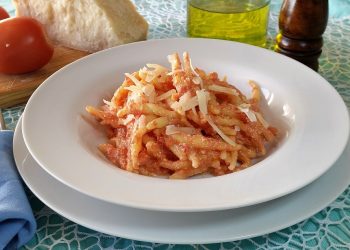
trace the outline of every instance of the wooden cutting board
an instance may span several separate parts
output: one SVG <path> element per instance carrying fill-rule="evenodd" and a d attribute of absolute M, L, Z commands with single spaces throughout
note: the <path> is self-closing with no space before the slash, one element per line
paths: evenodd
<path fill-rule="evenodd" d="M 0 74 L 0 108 L 4 108 L 13 106 L 18 104 L 25 103 L 38 86 L 46 79 L 55 72 L 64 66 L 78 59 L 88 55 L 88 53 L 63 47 L 55 47 L 54 54 L 49 63 L 42 68 L 34 72 L 25 74 L 15 75 L 10 75 Z"/>

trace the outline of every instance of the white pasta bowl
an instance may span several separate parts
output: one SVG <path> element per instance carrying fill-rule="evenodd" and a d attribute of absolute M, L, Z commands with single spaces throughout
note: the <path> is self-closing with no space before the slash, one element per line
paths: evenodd
<path fill-rule="evenodd" d="M 207 39 L 192 39 L 182 38 L 145 41 L 117 47 L 90 55 L 71 64 L 58 71 L 49 78 L 37 89 L 28 102 L 23 117 L 23 133 L 26 144 L 31 154 L 41 167 L 61 182 L 89 196 L 116 204 L 146 209 L 169 211 L 210 211 L 242 207 L 267 201 L 283 196 L 301 188 L 315 180 L 328 170 L 341 154 L 348 140 L 349 128 L 348 111 L 342 99 L 333 87 L 318 74 L 300 63 L 281 55 L 261 48 L 233 42 Z M 182 180 L 171 180 L 160 178 L 143 176 L 124 171 L 113 165 L 99 152 L 97 146 L 107 139 L 97 122 L 84 111 L 87 105 L 100 106 L 103 99 L 110 99 L 124 78 L 124 73 L 137 71 L 147 63 L 156 63 L 169 67 L 166 56 L 175 52 L 181 53 L 187 50 L 191 56 L 193 65 L 208 72 L 215 71 L 221 76 L 227 76 L 228 81 L 236 86 L 246 94 L 250 95 L 248 80 L 254 80 L 261 86 L 263 95 L 262 112 L 270 123 L 278 128 L 282 136 L 277 146 L 263 159 L 245 170 L 218 177 L 204 176 Z"/>

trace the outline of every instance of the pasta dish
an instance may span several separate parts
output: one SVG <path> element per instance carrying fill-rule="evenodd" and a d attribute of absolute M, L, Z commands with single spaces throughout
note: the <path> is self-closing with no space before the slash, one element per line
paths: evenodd
<path fill-rule="evenodd" d="M 261 96 L 260 88 L 256 82 L 249 81 L 252 90 L 250 99 L 246 97 L 240 90 L 227 82 L 226 77 L 220 79 L 216 72 L 207 73 L 200 69 L 193 67 L 188 53 L 184 52 L 182 63 L 177 52 L 168 56 L 168 60 L 171 65 L 170 69 L 157 64 L 149 64 L 134 73 L 126 73 L 124 82 L 116 91 L 112 99 L 108 101 L 104 100 L 104 105 L 98 108 L 89 106 L 85 109 L 105 126 L 108 139 L 106 143 L 99 145 L 99 150 L 106 156 L 108 160 L 122 169 L 147 176 L 166 176 L 172 179 L 184 179 L 198 174 L 207 173 L 217 176 L 226 174 L 241 170 L 251 166 L 253 160 L 266 155 L 269 147 L 276 141 L 277 129 L 269 125 L 259 110 L 259 104 Z"/>

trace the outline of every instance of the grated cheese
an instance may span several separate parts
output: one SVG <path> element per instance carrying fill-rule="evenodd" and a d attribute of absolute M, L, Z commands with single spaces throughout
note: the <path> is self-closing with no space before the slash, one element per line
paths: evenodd
<path fill-rule="evenodd" d="M 151 84 L 145 84 L 147 85 L 140 86 L 134 85 L 125 87 L 124 89 L 131 91 L 134 95 L 130 98 L 135 100 L 140 98 L 142 94 L 145 94 L 146 97 L 149 102 L 154 103 L 156 94 L 154 86 Z"/>
<path fill-rule="evenodd" d="M 156 101 L 159 102 L 157 101 L 161 101 L 165 99 L 166 99 L 176 93 L 176 90 L 174 89 L 172 89 L 156 97 Z"/>
<path fill-rule="evenodd" d="M 106 101 L 108 100 L 103 99 L 103 102 L 108 106 L 109 110 L 117 109 L 116 108 L 116 106 L 114 102 Z"/>
<path fill-rule="evenodd" d="M 238 108 L 241 112 L 245 113 L 248 118 L 251 122 L 256 122 L 257 120 L 257 119 L 253 111 L 250 110 L 250 105 L 245 103 L 240 105 L 239 104 Z"/>
<path fill-rule="evenodd" d="M 176 61 L 176 56 L 178 55 L 174 54 L 171 54 L 167 56 L 167 58 L 170 63 L 174 61 Z"/>
<path fill-rule="evenodd" d="M 146 76 L 147 78 L 148 69 L 146 67 L 142 67 L 144 68 L 141 68 L 138 72 L 139 77 L 144 80 L 145 80 Z"/>
<path fill-rule="evenodd" d="M 136 77 L 128 73 L 125 73 L 125 76 L 129 78 L 131 80 L 132 80 L 135 85 L 139 87 L 142 87 L 143 85 Z"/>
<path fill-rule="evenodd" d="M 156 64 L 146 64 L 147 66 L 150 70 L 147 69 L 146 74 L 145 81 L 147 82 L 151 82 L 156 78 L 160 76 L 164 76 L 168 73 L 168 69 L 160 65 Z"/>
<path fill-rule="evenodd" d="M 166 127 L 166 135 L 170 135 L 178 133 L 192 134 L 191 135 L 195 133 L 195 128 L 191 127 L 178 127 L 174 125 L 169 125 L 167 126 Z"/>
<path fill-rule="evenodd" d="M 143 93 L 147 96 L 148 100 L 150 103 L 154 103 L 156 94 L 154 86 L 152 84 L 148 84 L 143 87 L 142 88 Z"/>
<path fill-rule="evenodd" d="M 192 97 L 192 98 L 185 102 L 174 102 L 171 106 L 172 109 L 177 111 L 184 112 L 185 112 L 192 109 L 197 106 L 198 106 L 198 100 L 196 96 Z"/>
<path fill-rule="evenodd" d="M 197 96 L 192 97 L 190 92 L 186 92 L 185 94 L 180 97 L 178 102 L 174 102 L 171 106 L 172 109 L 181 112 L 185 112 L 197 106 L 198 106 L 198 100 Z"/>
<path fill-rule="evenodd" d="M 203 114 L 209 124 L 214 130 L 214 131 L 218 133 L 221 138 L 228 143 L 233 146 L 236 146 L 236 143 L 230 138 L 226 135 L 219 129 L 211 118 L 208 114 L 208 110 L 207 105 L 209 98 L 209 93 L 205 90 L 204 89 L 202 90 L 196 91 L 197 97 L 198 97 L 199 107 L 200 110 Z"/>
<path fill-rule="evenodd" d="M 255 114 L 260 123 L 265 127 L 263 128 L 268 128 L 269 126 L 268 122 L 264 119 L 260 113 L 255 112 Z"/>
<path fill-rule="evenodd" d="M 186 92 L 186 93 L 182 95 L 179 99 L 179 102 L 183 104 L 184 103 L 190 100 L 191 98 L 192 97 L 190 92 Z"/>
<path fill-rule="evenodd" d="M 179 102 L 176 101 L 174 102 L 169 106 L 174 110 L 177 111 L 178 109 L 179 111 L 181 106 Z"/>
<path fill-rule="evenodd" d="M 176 69 L 178 70 L 174 70 L 168 73 L 166 74 L 170 76 L 171 76 L 178 73 L 183 73 L 184 72 L 183 69 Z"/>
<path fill-rule="evenodd" d="M 206 119 L 211 126 L 219 135 L 222 139 L 228 143 L 233 146 L 237 146 L 237 144 L 230 138 L 221 131 L 216 125 L 209 115 L 205 115 Z"/>
<path fill-rule="evenodd" d="M 141 115 L 139 119 L 137 120 L 139 121 L 138 126 L 140 128 L 145 128 L 147 124 L 145 123 L 147 122 L 146 117 L 145 115 Z"/>
<path fill-rule="evenodd" d="M 193 77 L 192 81 L 194 84 L 201 85 L 202 83 L 202 79 L 198 76 L 194 76 L 196 77 Z"/>
<path fill-rule="evenodd" d="M 127 101 L 127 105 L 129 105 L 131 103 L 142 103 L 144 100 L 144 96 L 142 92 L 143 91 L 132 91 L 130 95 L 128 97 Z"/>
<path fill-rule="evenodd" d="M 123 88 L 132 92 L 142 92 L 142 89 L 140 87 L 133 85 L 131 86 L 130 86 Z"/>
<path fill-rule="evenodd" d="M 192 109 L 192 113 L 193 112 L 195 116 L 198 116 L 196 109 L 196 107 L 193 107 Z"/>
<path fill-rule="evenodd" d="M 193 97 L 186 102 L 182 103 L 184 104 L 180 103 L 182 104 L 182 110 L 185 111 L 191 110 L 191 109 L 196 107 L 197 105 L 198 107 L 198 100 L 197 96 L 195 96 Z"/>
<path fill-rule="evenodd" d="M 218 92 L 224 93 L 236 96 L 238 96 L 238 92 L 234 89 L 233 88 L 225 87 L 217 85 L 210 85 L 208 88 L 208 89 L 213 91 Z"/>
<path fill-rule="evenodd" d="M 146 64 L 147 67 L 155 70 L 152 71 L 157 72 L 158 72 L 158 75 L 163 73 L 167 73 L 168 71 L 169 70 L 165 67 L 161 65 L 157 64 Z"/>
<path fill-rule="evenodd" d="M 127 125 L 129 123 L 134 119 L 135 119 L 135 116 L 132 114 L 128 114 L 126 118 L 125 119 L 121 119 L 121 121 L 123 125 Z"/>
<path fill-rule="evenodd" d="M 200 86 L 203 90 L 203 81 L 201 77 L 199 75 L 194 69 L 192 65 L 191 58 L 189 61 L 190 67 L 192 71 L 195 76 L 192 80 L 194 83 L 200 85 Z"/>
<path fill-rule="evenodd" d="M 198 98 L 198 102 L 200 111 L 204 114 L 202 115 L 206 115 L 208 114 L 208 110 L 207 105 L 209 98 L 209 94 L 206 90 L 202 89 L 203 90 L 198 90 L 197 89 L 196 94 Z"/>

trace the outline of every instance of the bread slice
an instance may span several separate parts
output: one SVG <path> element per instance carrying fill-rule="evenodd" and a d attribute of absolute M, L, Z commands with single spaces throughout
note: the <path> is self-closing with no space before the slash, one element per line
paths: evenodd
<path fill-rule="evenodd" d="M 144 18 L 138 13 L 133 3 L 129 0 L 13 0 L 16 10 L 16 16 L 30 16 L 40 21 L 44 26 L 50 39 L 54 42 L 64 46 L 84 51 L 93 52 L 123 44 L 147 39 L 148 25 Z"/>

